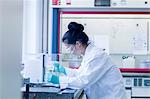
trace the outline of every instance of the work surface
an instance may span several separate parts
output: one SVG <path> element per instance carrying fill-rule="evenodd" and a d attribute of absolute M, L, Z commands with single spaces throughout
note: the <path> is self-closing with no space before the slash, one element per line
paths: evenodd
<path fill-rule="evenodd" d="M 77 89 L 79 90 L 75 89 L 61 89 L 57 87 L 53 86 L 49 86 L 51 87 L 29 87 L 29 89 L 28 89 L 24 87 L 22 87 L 21 92 L 23 93 L 23 97 L 21 98 L 26 99 L 79 99 L 79 98 L 81 95 L 83 91 L 82 89 Z"/>

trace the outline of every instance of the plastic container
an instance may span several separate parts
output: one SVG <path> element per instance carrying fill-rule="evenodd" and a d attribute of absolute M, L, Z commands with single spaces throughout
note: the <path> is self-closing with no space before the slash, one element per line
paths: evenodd
<path fill-rule="evenodd" d="M 122 63 L 124 68 L 135 68 L 135 60 L 134 56 L 126 56 L 128 57 L 123 57 L 123 59 Z"/>
<path fill-rule="evenodd" d="M 139 67 L 140 66 L 139 68 L 150 68 L 150 60 L 141 60 L 140 63 Z"/>

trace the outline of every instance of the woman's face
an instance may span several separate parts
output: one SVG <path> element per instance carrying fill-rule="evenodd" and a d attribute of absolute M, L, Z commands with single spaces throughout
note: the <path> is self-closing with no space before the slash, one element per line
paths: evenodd
<path fill-rule="evenodd" d="M 75 46 L 72 44 L 70 44 L 64 43 L 66 49 L 69 53 L 73 54 L 75 50 Z"/>
<path fill-rule="evenodd" d="M 80 55 L 81 55 L 81 45 L 77 40 L 76 44 L 70 44 L 64 43 L 64 45 L 66 49 L 69 53 Z"/>

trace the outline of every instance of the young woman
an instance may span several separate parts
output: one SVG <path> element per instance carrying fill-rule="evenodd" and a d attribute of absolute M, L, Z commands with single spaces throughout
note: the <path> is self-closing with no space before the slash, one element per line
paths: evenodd
<path fill-rule="evenodd" d="M 83 25 L 79 24 L 75 22 L 71 22 L 68 26 L 68 30 L 64 35 L 62 39 L 63 42 L 66 48 L 67 49 L 72 53 L 82 55 L 83 57 L 83 59 L 79 68 L 80 69 L 72 69 L 64 67 L 58 64 L 55 64 L 55 66 L 56 70 L 65 74 L 64 76 L 60 76 L 60 77 L 54 75 L 53 74 L 49 80 L 49 82 L 60 84 L 60 86 L 65 85 L 65 89 L 66 87 L 73 88 L 83 88 L 86 94 L 88 99 L 126 99 L 125 94 L 125 90 L 122 76 L 119 70 L 112 62 L 110 58 L 103 50 L 98 48 L 93 44 L 89 42 L 89 39 L 87 35 L 83 32 L 84 28 Z"/>

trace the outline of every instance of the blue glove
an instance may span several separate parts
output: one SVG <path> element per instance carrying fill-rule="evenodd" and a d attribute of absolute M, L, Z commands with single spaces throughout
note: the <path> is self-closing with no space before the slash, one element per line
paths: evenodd
<path fill-rule="evenodd" d="M 52 73 L 48 73 L 48 82 L 50 82 L 54 84 L 59 84 L 59 76 L 53 75 Z"/>
<path fill-rule="evenodd" d="M 66 71 L 64 67 L 57 62 L 54 62 L 53 66 L 54 64 L 54 72 L 57 72 L 62 73 L 66 75 Z"/>

